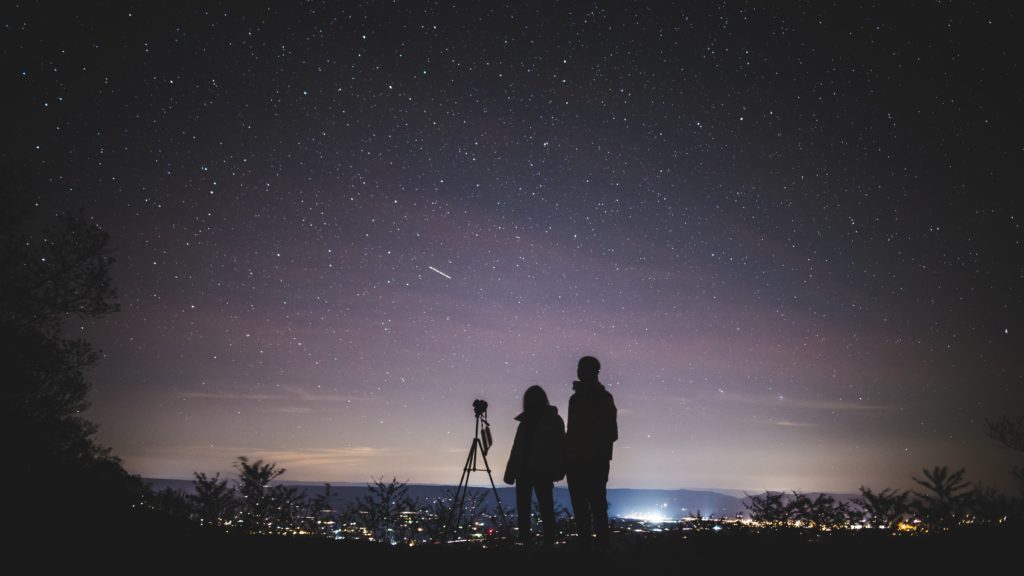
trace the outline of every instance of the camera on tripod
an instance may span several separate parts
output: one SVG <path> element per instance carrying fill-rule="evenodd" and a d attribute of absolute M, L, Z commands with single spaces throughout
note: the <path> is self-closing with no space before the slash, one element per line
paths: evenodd
<path fill-rule="evenodd" d="M 484 399 L 474 399 L 473 404 L 475 419 L 475 431 L 473 440 L 463 469 L 463 473 L 453 499 L 453 506 L 457 513 L 452 526 L 460 526 L 465 512 L 466 497 L 469 491 L 470 472 L 483 471 L 487 473 L 497 506 L 498 518 L 502 532 L 507 533 L 508 529 L 505 514 L 486 456 L 493 443 L 493 439 L 490 426 L 486 414 L 489 405 Z M 483 468 L 478 467 L 478 453 L 483 463 Z"/>
<path fill-rule="evenodd" d="M 488 403 L 481 399 L 476 399 L 473 403 L 474 412 L 477 419 L 477 435 L 480 439 L 481 448 L 484 455 L 486 455 L 493 441 L 489 423 L 486 418 L 486 414 L 488 407 Z"/>

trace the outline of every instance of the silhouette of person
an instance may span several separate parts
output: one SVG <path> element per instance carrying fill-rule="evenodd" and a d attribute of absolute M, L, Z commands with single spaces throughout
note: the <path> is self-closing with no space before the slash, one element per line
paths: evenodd
<path fill-rule="evenodd" d="M 613 443 L 618 439 L 617 412 L 613 397 L 598 380 L 600 362 L 592 356 L 585 356 L 578 361 L 577 380 L 573 384 L 574 392 L 569 400 L 568 425 L 566 436 L 566 459 L 567 481 L 581 547 L 585 550 L 590 549 L 592 535 L 596 536 L 597 549 L 606 549 L 608 542 L 608 521 L 607 486 Z"/>
<path fill-rule="evenodd" d="M 555 521 L 553 495 L 553 483 L 565 478 L 564 453 L 565 425 L 555 406 L 550 405 L 546 394 L 540 386 L 535 385 L 528 388 L 523 395 L 523 412 L 514 418 L 519 422 L 503 479 L 506 484 L 516 484 L 516 504 L 520 542 L 529 545 L 532 513 L 532 493 L 536 494 L 543 527 L 544 544 L 549 547 L 556 540 L 557 528 Z"/>

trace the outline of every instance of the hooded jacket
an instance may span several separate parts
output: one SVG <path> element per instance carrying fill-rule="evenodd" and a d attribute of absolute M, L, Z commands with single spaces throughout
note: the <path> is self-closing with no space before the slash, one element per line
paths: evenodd
<path fill-rule="evenodd" d="M 519 423 L 503 479 L 508 484 L 514 484 L 517 480 L 557 482 L 565 477 L 564 453 L 565 425 L 555 406 L 548 405 L 536 413 L 523 412 L 515 418 Z"/>
<path fill-rule="evenodd" d="M 569 462 L 588 462 L 611 461 L 613 444 L 618 439 L 617 424 L 617 410 L 612 396 L 600 382 L 574 381 L 573 386 L 574 392 L 569 401 L 567 434 L 566 439 L 566 457 Z"/>

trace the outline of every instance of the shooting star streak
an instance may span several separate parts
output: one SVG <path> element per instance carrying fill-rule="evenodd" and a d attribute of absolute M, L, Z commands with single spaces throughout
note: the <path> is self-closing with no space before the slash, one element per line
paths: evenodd
<path fill-rule="evenodd" d="M 428 265 L 428 268 L 433 271 L 441 275 L 450 280 L 452 279 L 452 277 L 445 273 L 439 270 L 438 269 Z"/>

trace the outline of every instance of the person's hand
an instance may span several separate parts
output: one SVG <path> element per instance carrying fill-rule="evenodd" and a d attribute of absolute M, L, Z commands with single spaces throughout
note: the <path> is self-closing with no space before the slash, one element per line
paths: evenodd
<path fill-rule="evenodd" d="M 506 471 L 504 475 L 503 480 L 506 484 L 513 485 L 515 484 L 515 476 L 510 472 L 512 471 Z"/>

